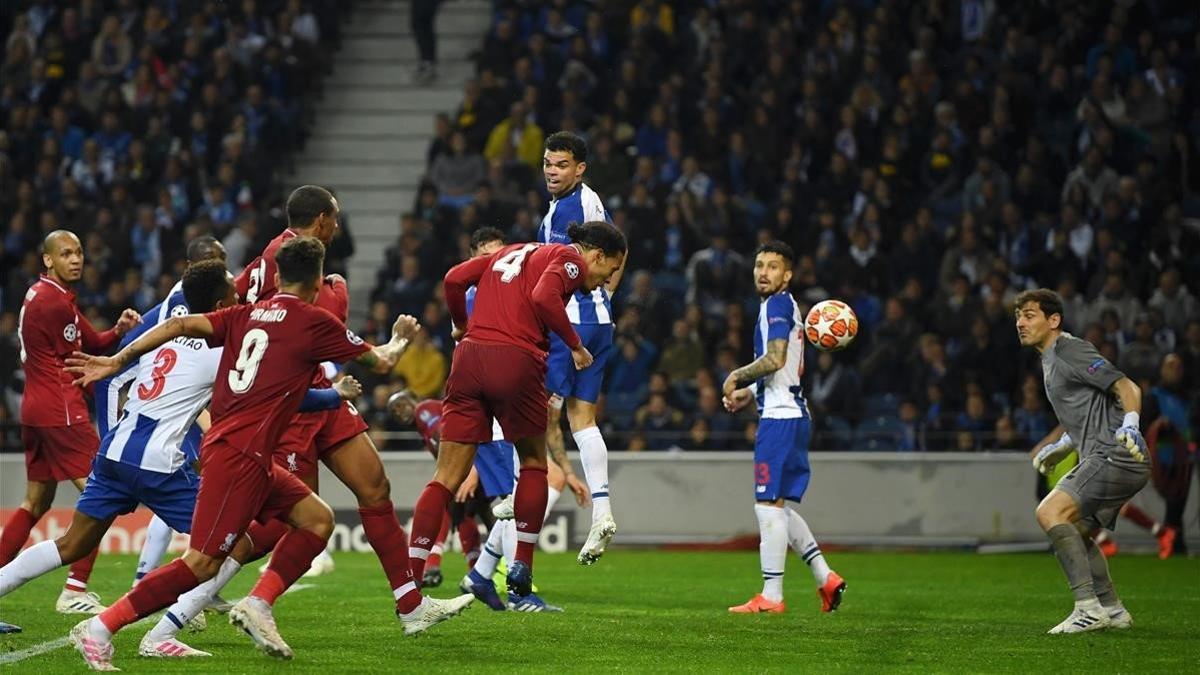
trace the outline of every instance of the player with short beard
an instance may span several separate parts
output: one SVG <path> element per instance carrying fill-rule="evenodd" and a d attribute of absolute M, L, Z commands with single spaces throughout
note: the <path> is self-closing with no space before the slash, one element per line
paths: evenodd
<path fill-rule="evenodd" d="M 1063 477 L 1037 507 L 1037 521 L 1047 535 L 1074 596 L 1076 606 L 1068 617 L 1049 631 L 1053 634 L 1086 632 L 1110 627 L 1129 628 L 1133 620 L 1115 592 L 1104 555 L 1090 535 L 1091 528 L 1114 528 L 1121 507 L 1140 491 L 1150 478 L 1146 444 L 1140 431 L 1141 389 L 1099 353 L 1092 344 L 1062 331 L 1064 312 L 1061 296 L 1046 288 L 1019 293 L 1014 304 L 1015 322 L 1021 346 L 1036 348 L 1040 354 L 1046 395 L 1065 431 L 1059 440 L 1042 448 L 1032 460 L 1036 469 L 1045 475 L 1074 450 L 1078 452 L 1079 464 Z"/>

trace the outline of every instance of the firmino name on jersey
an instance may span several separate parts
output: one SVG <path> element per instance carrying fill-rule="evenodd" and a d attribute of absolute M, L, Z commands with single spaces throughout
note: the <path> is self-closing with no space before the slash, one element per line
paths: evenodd
<path fill-rule="evenodd" d="M 284 309 L 277 309 L 257 308 L 251 311 L 250 319 L 251 321 L 276 323 L 281 322 L 285 319 L 288 310 Z"/>

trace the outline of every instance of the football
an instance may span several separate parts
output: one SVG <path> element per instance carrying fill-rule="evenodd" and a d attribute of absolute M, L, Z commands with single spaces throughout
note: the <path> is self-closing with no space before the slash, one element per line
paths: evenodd
<path fill-rule="evenodd" d="M 858 320 L 852 308 L 844 302 L 834 299 L 828 299 L 815 304 L 808 313 L 805 323 L 805 334 L 810 344 L 823 351 L 837 351 L 845 348 L 852 343 L 857 334 L 859 326 Z"/>

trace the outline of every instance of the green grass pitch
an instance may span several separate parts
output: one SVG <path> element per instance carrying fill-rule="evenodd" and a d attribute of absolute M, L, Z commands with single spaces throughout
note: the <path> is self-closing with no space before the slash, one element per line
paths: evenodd
<path fill-rule="evenodd" d="M 192 645 L 216 654 L 212 659 L 167 662 L 136 657 L 136 646 L 149 623 L 131 627 L 118 636 L 115 664 L 129 672 L 254 673 L 393 672 L 423 670 L 469 672 L 515 671 L 906 672 L 1200 672 L 1200 559 L 1120 555 L 1110 562 L 1117 587 L 1135 619 L 1134 629 L 1052 637 L 1043 633 L 1067 615 L 1072 605 L 1064 579 L 1051 554 L 985 556 L 962 553 L 830 553 L 830 562 L 849 582 L 841 611 L 822 615 L 807 568 L 792 555 L 785 590 L 788 612 L 783 615 L 729 615 L 725 607 L 744 601 L 761 588 L 756 553 L 673 552 L 616 548 L 594 567 L 580 568 L 571 555 L 538 556 L 535 577 L 546 599 L 566 606 L 565 614 L 495 613 L 476 603 L 462 616 L 418 638 L 403 638 L 378 561 L 369 554 L 338 554 L 335 573 L 299 582 L 308 586 L 282 598 L 276 607 L 281 631 L 296 651 L 296 660 L 284 665 L 259 653 L 221 617 L 211 616 L 207 632 L 181 636 Z M 82 672 L 82 660 L 67 646 L 14 663 L 3 663 L 24 650 L 63 636 L 79 618 L 56 614 L 51 607 L 66 573 L 62 569 L 0 600 L 0 618 L 23 625 L 24 634 L 0 637 L 0 669 L 15 673 Z M 110 602 L 126 587 L 136 561 L 132 556 L 100 556 L 91 586 Z M 447 597 L 464 570 L 460 555 L 445 562 L 446 583 L 432 594 Z M 236 579 L 225 597 L 237 598 L 251 586 L 256 565 Z"/>

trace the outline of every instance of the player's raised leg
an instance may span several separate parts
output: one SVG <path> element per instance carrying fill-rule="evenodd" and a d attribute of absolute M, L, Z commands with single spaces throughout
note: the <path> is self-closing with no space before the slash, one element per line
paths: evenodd
<path fill-rule="evenodd" d="M 1097 597 L 1087 547 L 1080 532 L 1075 524 L 1079 519 L 1078 505 L 1071 495 L 1056 487 L 1039 505 L 1036 513 L 1038 522 L 1049 538 L 1056 557 L 1063 570 L 1075 600 L 1075 608 L 1067 618 L 1048 632 L 1053 634 L 1084 632 L 1109 627 L 1110 618 Z"/>
<path fill-rule="evenodd" d="M 594 402 L 577 397 L 569 397 L 566 403 L 567 415 L 579 453 L 592 504 L 592 523 L 587 540 L 577 558 L 582 565 L 593 565 L 603 554 L 617 532 L 617 527 L 611 511 L 608 470 L 608 449 L 596 421 Z M 584 382 L 587 370 L 578 377 L 576 388 L 578 394 L 585 396 L 590 393 Z M 597 378 L 595 396 L 599 394 Z M 606 355 L 607 350 L 601 350 L 601 356 Z M 597 372 L 603 372 L 602 366 Z"/>
<path fill-rule="evenodd" d="M 785 507 L 787 518 L 788 540 L 791 547 L 809 567 L 817 587 L 818 595 L 822 602 L 821 609 L 827 613 L 839 608 L 846 585 L 841 576 L 831 570 L 812 532 L 804 518 L 794 510 Z"/>

